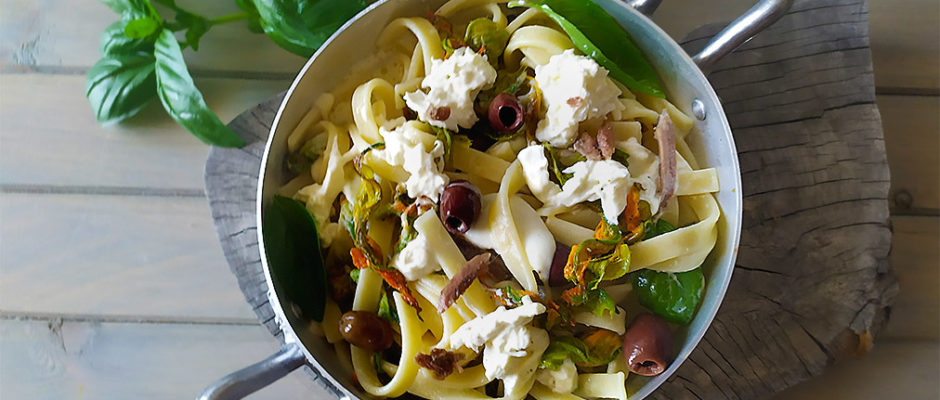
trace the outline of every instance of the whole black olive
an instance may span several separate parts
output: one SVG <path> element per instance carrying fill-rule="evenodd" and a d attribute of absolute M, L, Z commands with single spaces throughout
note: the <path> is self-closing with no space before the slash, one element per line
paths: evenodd
<path fill-rule="evenodd" d="M 663 318 L 653 314 L 644 313 L 637 316 L 629 326 L 626 331 L 623 338 L 623 355 L 631 372 L 645 376 L 653 376 L 662 373 L 667 367 L 672 355 L 673 345 L 673 339 L 667 323 Z"/>
<path fill-rule="evenodd" d="M 479 216 L 481 207 L 481 198 L 479 190 L 469 182 L 462 180 L 452 182 L 446 186 L 440 197 L 440 216 L 446 228 L 452 233 L 463 233 L 469 230 Z"/>
<path fill-rule="evenodd" d="M 491 125 L 494 129 L 503 132 L 513 131 L 519 129 L 522 125 L 524 121 L 524 115 L 521 105 L 516 97 L 507 93 L 501 93 L 494 98 L 489 105 L 488 114 L 488 118 Z"/>
<path fill-rule="evenodd" d="M 569 283 L 564 276 L 564 269 L 566 265 L 570 251 L 570 247 L 561 243 L 556 241 L 555 247 L 555 251 L 551 265 L 549 275 L 549 286 L 564 286 Z"/>
<path fill-rule="evenodd" d="M 376 313 L 367 311 L 350 311 L 343 314 L 339 323 L 339 329 L 342 336 L 345 340 L 351 344 L 364 349 L 372 351 L 380 351 L 390 348 L 394 341 L 394 332 L 388 321 L 378 316 Z"/>

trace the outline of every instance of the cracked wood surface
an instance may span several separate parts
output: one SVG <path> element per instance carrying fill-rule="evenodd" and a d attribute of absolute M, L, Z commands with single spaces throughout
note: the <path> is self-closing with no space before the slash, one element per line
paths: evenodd
<path fill-rule="evenodd" d="M 722 100 L 738 146 L 744 186 L 744 226 L 736 271 L 723 306 L 701 344 L 670 380 L 651 399 L 762 399 L 821 373 L 825 367 L 852 354 L 859 345 L 859 336 L 877 335 L 886 322 L 886 312 L 898 290 L 888 258 L 891 241 L 887 198 L 890 180 L 879 112 L 876 105 L 868 36 L 866 1 L 799 1 L 786 17 L 718 64 L 709 78 Z M 270 332 L 280 335 L 266 300 L 254 229 L 255 178 L 264 144 L 257 141 L 244 150 L 212 149 L 206 168 L 206 186 L 222 247 L 247 299 Z M 263 140 L 280 101 L 278 96 L 237 117 L 230 126 L 249 140 Z M 688 49 L 700 48 L 720 27 L 709 26 L 692 32 L 683 45 Z"/>

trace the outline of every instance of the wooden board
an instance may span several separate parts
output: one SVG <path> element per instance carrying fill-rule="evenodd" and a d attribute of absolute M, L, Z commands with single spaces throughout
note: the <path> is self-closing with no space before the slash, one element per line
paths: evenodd
<path fill-rule="evenodd" d="M 202 168 L 207 150 L 206 146 L 174 122 L 157 101 L 128 123 L 110 127 L 99 127 L 84 95 L 85 78 L 81 75 L 7 74 L 0 74 L 0 143 L 0 185 L 30 188 L 37 185 L 83 187 L 85 192 L 95 188 L 146 188 L 155 192 L 167 191 L 200 194 L 202 190 Z M 226 121 L 257 102 L 287 88 L 289 80 L 257 80 L 221 79 L 200 79 L 198 85 L 203 91 L 209 107 Z"/>
<path fill-rule="evenodd" d="M 172 317 L 181 320 L 251 321 L 253 315 L 235 287 L 235 279 L 227 272 L 219 245 L 212 235 L 213 228 L 205 200 L 201 197 L 174 197 L 69 195 L 32 193 L 4 193 L 0 199 L 0 255 L 0 310 L 22 314 L 55 313 L 108 316 L 130 316 L 143 320 Z"/>
<path fill-rule="evenodd" d="M 824 368 L 855 350 L 858 334 L 877 334 L 884 326 L 887 310 L 898 290 L 888 259 L 890 244 L 887 199 L 889 180 L 867 41 L 866 3 L 843 1 L 816 2 L 799 0 L 791 13 L 779 23 L 718 64 L 710 77 L 725 105 L 739 149 L 744 179 L 744 230 L 735 276 L 724 304 L 702 344 L 652 399 L 748 399 L 765 397 L 821 373 Z M 207 163 L 207 192 L 225 252 L 249 300 L 274 334 L 278 331 L 260 293 L 264 294 L 253 233 L 253 200 L 255 184 L 243 174 L 256 170 L 262 146 L 252 145 L 243 150 L 214 149 Z M 275 107 L 268 102 L 241 116 L 232 123 L 243 135 L 264 136 Z M 717 30 L 713 26 L 694 32 L 686 45 L 693 49 Z M 243 166 L 252 159 L 256 165 Z"/>
<path fill-rule="evenodd" d="M 21 320 L 2 318 L 0 324 L 0 399 L 79 399 L 86 400 L 109 399 L 170 399 L 195 398 L 208 384 L 236 367 L 251 364 L 273 353 L 277 346 L 264 329 L 254 325 L 102 322 L 59 318 Z M 247 399 L 311 399 L 324 398 L 325 392 L 299 370 L 251 396 Z"/>
<path fill-rule="evenodd" d="M 901 290 L 896 301 L 891 310 L 891 320 L 882 336 L 888 340 L 901 341 L 940 341 L 940 293 L 937 288 L 940 281 L 940 217 L 893 216 L 892 221 L 894 235 L 891 256 L 892 264 L 897 274 Z"/>
<path fill-rule="evenodd" d="M 879 95 L 878 104 L 882 114 L 885 132 L 891 132 L 885 136 L 888 160 L 891 166 L 892 185 L 890 198 L 892 210 L 899 213 L 912 214 L 937 213 L 940 208 L 940 143 L 940 118 L 937 113 L 940 109 L 940 97 L 932 96 L 903 96 Z"/>

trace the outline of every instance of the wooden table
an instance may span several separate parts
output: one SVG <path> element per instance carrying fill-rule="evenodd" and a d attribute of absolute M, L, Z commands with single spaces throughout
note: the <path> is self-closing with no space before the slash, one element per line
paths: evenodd
<path fill-rule="evenodd" d="M 99 128 L 84 97 L 84 74 L 97 59 L 99 34 L 116 17 L 104 6 L 92 0 L 0 1 L 0 259 L 0 399 L 191 398 L 215 378 L 270 354 L 278 345 L 258 323 L 238 289 L 219 248 L 204 196 L 202 173 L 207 147 L 175 125 L 155 103 L 128 124 Z M 887 398 L 924 399 L 940 397 L 940 335 L 938 287 L 940 283 L 940 119 L 940 30 L 940 7 L 935 0 L 872 0 L 869 5 L 876 80 L 892 177 L 894 242 L 892 261 L 902 288 L 888 326 L 866 358 L 842 361 L 821 377 L 781 393 L 777 399 L 874 399 Z M 185 52 L 191 69 L 210 106 L 224 120 L 286 88 L 303 61 L 235 24 L 211 30 L 198 53 Z M 728 19 L 747 8 L 749 0 L 727 0 L 723 3 L 666 1 L 654 18 L 676 38 L 701 24 Z M 309 398 L 320 389 L 297 371 L 252 398 Z M 234 1 L 179 2 L 208 16 L 235 12 Z"/>

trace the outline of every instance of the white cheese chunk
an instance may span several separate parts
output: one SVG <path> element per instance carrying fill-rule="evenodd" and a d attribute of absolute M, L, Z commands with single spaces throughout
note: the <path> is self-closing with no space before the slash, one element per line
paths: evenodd
<path fill-rule="evenodd" d="M 633 181 L 639 184 L 641 188 L 639 191 L 639 199 L 650 204 L 652 214 L 657 213 L 659 208 L 659 202 L 656 195 L 658 183 L 660 165 L 658 156 L 650 150 L 645 147 L 635 138 L 631 137 L 622 142 L 617 143 L 617 147 L 629 155 L 629 170 Z"/>
<path fill-rule="evenodd" d="M 545 207 L 571 206 L 586 201 L 600 200 L 604 217 L 609 223 L 616 223 L 626 206 L 626 198 L 632 184 L 629 170 L 622 164 L 613 160 L 602 160 L 598 161 L 589 160 L 578 162 L 562 171 L 573 176 L 562 185 L 562 191 L 547 203 Z"/>
<path fill-rule="evenodd" d="M 429 152 L 421 138 L 425 133 L 419 131 L 411 124 L 404 124 L 390 131 L 385 127 L 379 128 L 385 144 L 384 150 L 375 150 L 375 156 L 383 159 L 390 165 L 400 167 L 409 173 L 409 178 L 404 182 L 409 197 L 417 199 L 423 195 L 436 203 L 445 186 L 449 181 L 449 177 L 443 173 L 444 164 L 442 158 L 444 153 L 441 141 L 435 140 L 432 148 Z"/>
<path fill-rule="evenodd" d="M 550 181 L 548 167 L 548 160 L 544 153 L 544 148 L 538 144 L 533 144 L 520 151 L 517 158 L 520 162 L 527 185 L 534 196 L 544 203 L 547 203 L 561 191 L 558 185 Z"/>
<path fill-rule="evenodd" d="M 576 389 L 578 382 L 578 373 L 576 365 L 569 359 L 565 359 L 563 364 L 556 370 L 545 368 L 538 371 L 535 379 L 556 393 L 570 393 Z"/>
<path fill-rule="evenodd" d="M 500 307 L 488 314 L 474 319 L 464 324 L 450 336 L 450 346 L 453 350 L 464 346 L 476 352 L 485 345 L 483 352 L 483 365 L 487 379 L 502 379 L 505 393 L 517 393 L 520 385 L 531 384 L 542 354 L 548 345 L 549 339 L 548 334 L 545 330 L 529 326 L 534 317 L 546 311 L 545 305 L 533 302 L 529 296 L 524 296 L 522 306 L 510 309 Z"/>
<path fill-rule="evenodd" d="M 406 245 L 400 252 L 395 255 L 391 261 L 391 265 L 400 271 L 408 281 L 414 281 L 441 269 L 424 235 L 419 234 Z"/>
<path fill-rule="evenodd" d="M 589 57 L 577 55 L 570 49 L 562 53 L 552 56 L 547 64 L 535 67 L 535 78 L 542 93 L 546 108 L 545 117 L 539 121 L 536 132 L 536 137 L 539 141 L 548 142 L 555 147 L 566 147 L 574 141 L 578 134 L 578 124 L 590 118 L 603 117 L 612 111 L 622 109 L 623 105 L 618 99 L 622 91 L 607 77 L 609 72 Z"/>
<path fill-rule="evenodd" d="M 403 97 L 408 107 L 416 112 L 420 120 L 428 122 L 433 125 L 455 131 L 460 127 L 471 128 L 478 119 L 473 108 L 474 100 L 481 90 L 491 87 L 496 79 L 497 73 L 487 60 L 486 56 L 476 54 L 470 47 L 461 47 L 445 60 L 432 59 L 430 71 L 421 83 L 422 88 L 429 89 L 425 92 L 420 90 L 406 93 Z M 432 118 L 434 111 L 446 106 L 449 110 L 447 118 L 442 121 Z"/>

